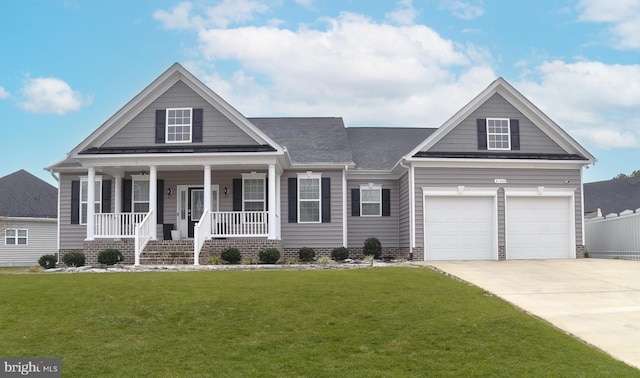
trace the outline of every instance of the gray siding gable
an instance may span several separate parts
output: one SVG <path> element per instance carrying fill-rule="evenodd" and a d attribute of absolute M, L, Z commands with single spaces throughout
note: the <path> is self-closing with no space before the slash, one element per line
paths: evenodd
<path fill-rule="evenodd" d="M 225 146 L 234 145 L 259 145 L 256 141 L 194 91 L 182 81 L 178 81 L 142 111 L 104 143 L 99 147 L 125 147 L 158 146 L 155 142 L 155 111 L 160 109 L 186 107 L 203 109 L 203 141 L 196 144 Z"/>
<path fill-rule="evenodd" d="M 499 94 L 495 93 L 467 117 L 452 129 L 427 151 L 432 152 L 478 152 L 477 130 L 476 119 L 497 118 L 518 119 L 520 130 L 520 151 L 499 151 L 506 153 L 567 154 L 565 150 L 556 143 L 536 125 Z"/>

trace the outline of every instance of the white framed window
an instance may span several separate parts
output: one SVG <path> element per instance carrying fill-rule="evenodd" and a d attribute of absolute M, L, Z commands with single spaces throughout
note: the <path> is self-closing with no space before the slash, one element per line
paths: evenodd
<path fill-rule="evenodd" d="M 510 150 L 510 128 L 509 119 L 489 118 L 486 120 L 487 124 L 487 146 L 489 150 Z"/>
<path fill-rule="evenodd" d="M 167 143 L 188 143 L 192 141 L 192 108 L 170 108 L 166 110 L 166 134 L 165 139 Z"/>
<path fill-rule="evenodd" d="M 134 213 L 149 213 L 149 199 L 150 183 L 149 176 L 143 175 L 132 175 L 132 209 Z"/>
<path fill-rule="evenodd" d="M 242 187 L 243 191 L 243 211 L 264 211 L 266 208 L 265 204 L 266 196 L 266 184 L 265 186 L 266 177 L 266 173 L 248 173 L 242 174 L 243 183 Z"/>
<path fill-rule="evenodd" d="M 5 245 L 28 245 L 28 229 L 5 229 Z"/>
<path fill-rule="evenodd" d="M 321 214 L 321 174 L 314 174 L 310 172 L 300 173 L 299 172 L 297 186 L 298 191 L 297 195 L 298 201 L 298 223 L 320 223 L 322 219 Z"/>
<path fill-rule="evenodd" d="M 79 207 L 80 214 L 80 224 L 86 224 L 87 220 L 88 191 L 88 177 L 80 177 L 80 209 Z M 102 176 L 95 176 L 95 180 L 94 191 L 95 195 L 94 198 L 95 199 L 94 206 L 94 213 L 101 213 L 102 205 Z"/>
<path fill-rule="evenodd" d="M 360 215 L 364 217 L 369 216 L 382 216 L 382 185 L 369 184 L 360 186 Z"/>

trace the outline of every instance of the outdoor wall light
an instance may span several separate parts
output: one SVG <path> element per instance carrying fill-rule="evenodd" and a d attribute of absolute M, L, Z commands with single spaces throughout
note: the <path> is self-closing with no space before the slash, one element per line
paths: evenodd
<path fill-rule="evenodd" d="M 172 193 L 172 189 L 170 188 L 167 189 L 167 194 L 169 198 L 170 198 L 170 197 Z"/>
<path fill-rule="evenodd" d="M 228 192 L 228 188 L 226 187 L 224 188 L 224 192 L 225 198 L 227 196 Z"/>

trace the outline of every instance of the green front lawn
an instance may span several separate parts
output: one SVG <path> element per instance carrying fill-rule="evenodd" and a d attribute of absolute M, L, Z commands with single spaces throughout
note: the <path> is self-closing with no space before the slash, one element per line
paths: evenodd
<path fill-rule="evenodd" d="M 640 372 L 570 337 L 541 321 L 520 312 L 498 298 L 487 295 L 481 289 L 458 282 L 431 270 L 418 268 L 383 268 L 377 269 L 301 271 L 236 271 L 76 274 L 0 274 L 0 357 L 61 357 L 63 376 L 171 377 L 186 376 L 303 376 L 311 377 L 482 376 L 538 376 L 569 377 L 638 376 Z"/>

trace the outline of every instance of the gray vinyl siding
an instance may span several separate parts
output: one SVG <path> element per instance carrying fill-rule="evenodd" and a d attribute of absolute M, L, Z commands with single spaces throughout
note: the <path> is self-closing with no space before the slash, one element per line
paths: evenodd
<path fill-rule="evenodd" d="M 37 266 L 39 258 L 46 254 L 57 254 L 57 223 L 55 219 L 43 219 L 41 220 L 30 220 L 4 221 L 0 222 L 0 233 L 2 238 L 0 241 L 0 266 Z M 27 229 L 27 245 L 5 245 L 5 231 L 7 228 L 14 229 Z"/>
<path fill-rule="evenodd" d="M 410 247 L 410 219 L 409 211 L 410 207 L 409 192 L 409 174 L 405 173 L 398 181 L 399 213 L 399 247 Z"/>
<path fill-rule="evenodd" d="M 176 108 L 182 107 L 203 108 L 203 142 L 196 144 L 209 145 L 257 145 L 257 143 L 224 115 L 212 106 L 180 80 L 158 98 L 107 141 L 100 147 L 155 146 L 155 115 L 157 109 Z"/>
<path fill-rule="evenodd" d="M 82 249 L 84 240 L 86 239 L 86 229 L 85 225 L 75 224 L 71 224 L 71 182 L 74 180 L 79 180 L 79 176 L 75 175 L 61 174 L 60 181 L 60 212 L 59 216 L 60 226 L 60 249 L 64 250 L 69 249 Z M 114 186 L 112 182 L 112 189 Z"/>
<path fill-rule="evenodd" d="M 567 153 L 564 150 L 499 94 L 495 94 L 490 98 L 433 146 L 428 150 L 432 152 L 478 152 L 477 129 L 476 120 L 480 118 L 499 118 L 518 119 L 520 131 L 520 150 L 515 152 L 526 153 Z M 507 153 L 510 151 L 499 151 Z"/>
<path fill-rule="evenodd" d="M 331 181 L 331 223 L 288 223 L 288 177 L 297 178 L 297 171 L 286 171 L 281 178 L 281 228 L 282 240 L 285 248 L 299 248 L 303 247 L 320 248 L 334 248 L 342 246 L 343 242 L 342 215 L 342 171 L 322 171 L 322 177 L 330 177 Z"/>
<path fill-rule="evenodd" d="M 458 186 L 490 188 L 528 188 L 535 189 L 540 186 L 547 188 L 568 188 L 575 189 L 575 227 L 576 245 L 581 244 L 582 236 L 582 218 L 580 174 L 580 169 L 488 169 L 466 168 L 415 168 L 416 219 L 416 246 L 421 247 L 424 241 L 423 224 L 423 187 L 446 187 L 453 188 Z M 505 213 L 504 191 L 498 191 L 498 221 L 499 233 L 498 242 L 500 246 L 505 244 L 505 231 L 504 227 Z M 494 184 L 494 178 L 506 179 L 508 184 Z M 567 179 L 571 183 L 566 183 Z"/>
<path fill-rule="evenodd" d="M 348 247 L 362 247 L 366 239 L 370 237 L 375 237 L 379 239 L 383 247 L 399 247 L 399 208 L 398 185 L 397 180 L 348 180 L 347 185 L 347 204 L 348 214 L 347 219 L 348 241 Z M 361 184 L 365 185 L 371 182 L 376 185 L 381 185 L 383 189 L 390 189 L 391 204 L 390 205 L 390 216 L 371 217 L 355 216 L 351 215 L 352 198 L 351 197 L 351 189 L 359 189 Z"/>

